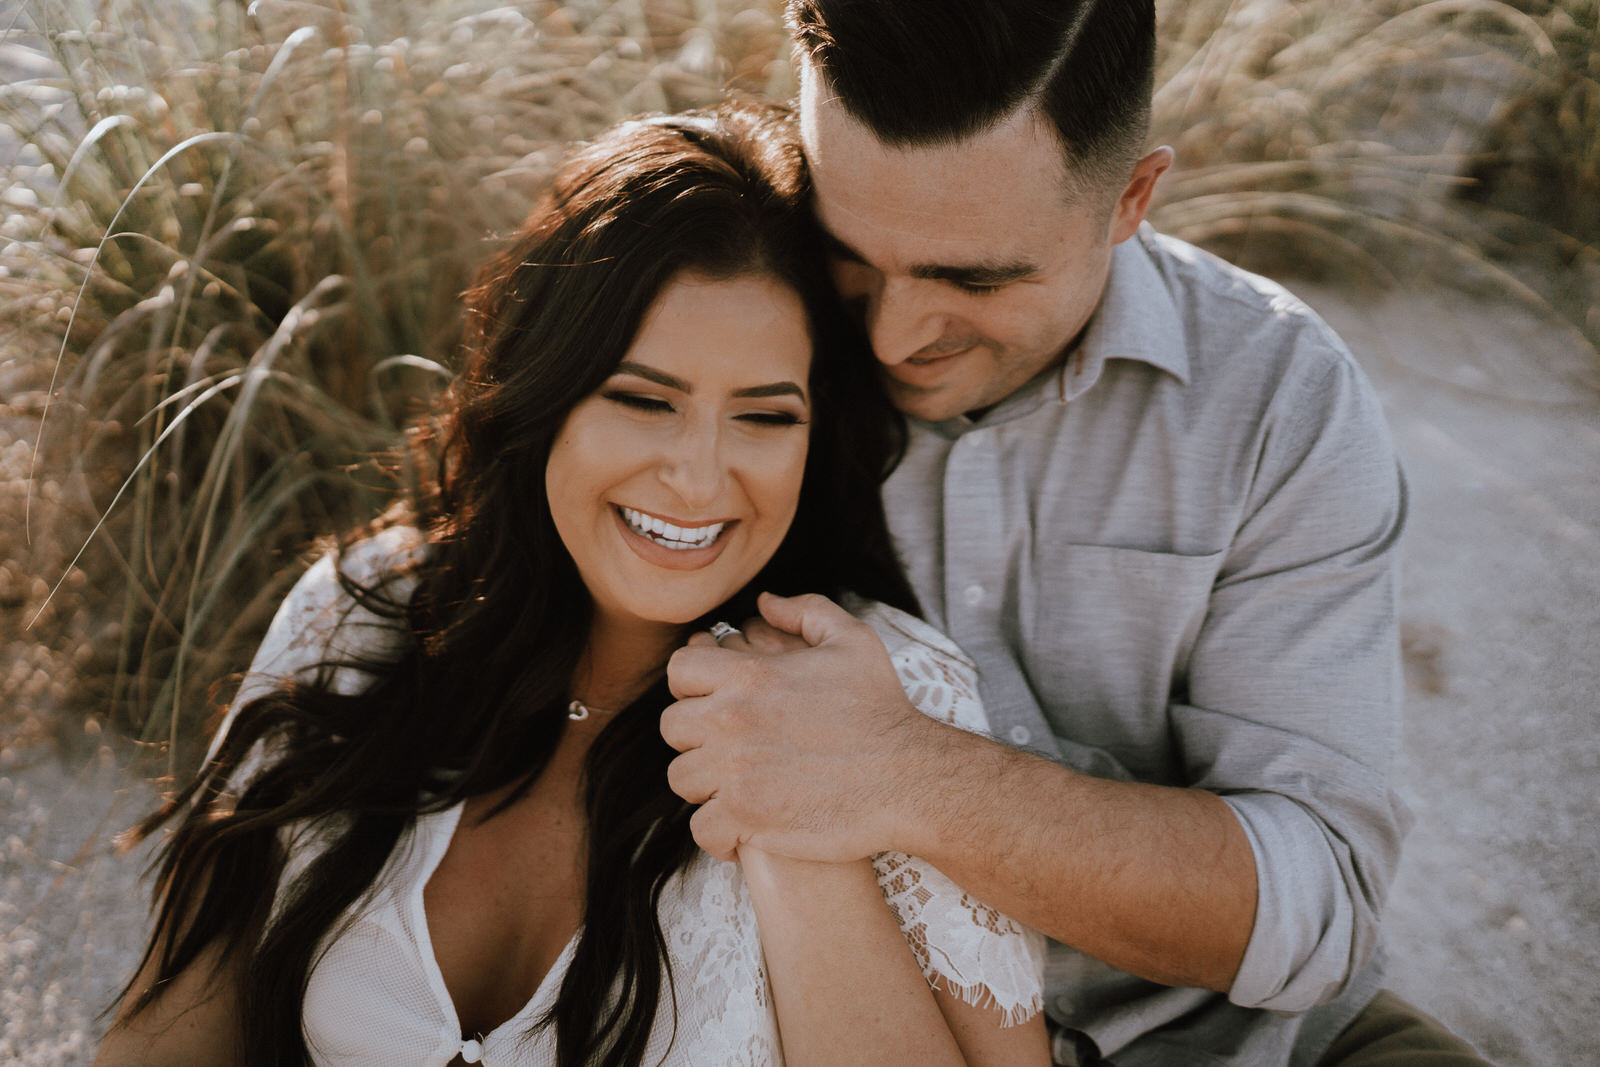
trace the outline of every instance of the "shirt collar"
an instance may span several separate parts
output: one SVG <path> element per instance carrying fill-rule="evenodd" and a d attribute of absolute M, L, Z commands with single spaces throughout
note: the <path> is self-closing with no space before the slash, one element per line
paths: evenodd
<path fill-rule="evenodd" d="M 944 436 L 954 438 L 978 425 L 995 425 L 1025 416 L 1050 399 L 1066 405 L 1098 382 L 1107 359 L 1132 359 L 1147 363 L 1188 384 L 1189 360 L 1181 318 L 1155 259 L 1161 254 L 1155 231 L 1145 222 L 1134 237 L 1114 247 L 1107 282 L 1097 309 L 1060 365 L 1043 372 L 998 403 L 977 422 L 960 415 L 931 425 Z"/>
<path fill-rule="evenodd" d="M 1168 373 L 1187 385 L 1189 378 L 1189 361 L 1181 318 L 1155 261 L 1159 253 L 1154 228 L 1143 222 L 1134 238 L 1115 246 L 1106 286 L 1099 304 L 1076 347 L 1055 373 L 1056 397 L 1065 404 L 1090 388 L 1099 378 L 1107 359 L 1137 359 Z"/>

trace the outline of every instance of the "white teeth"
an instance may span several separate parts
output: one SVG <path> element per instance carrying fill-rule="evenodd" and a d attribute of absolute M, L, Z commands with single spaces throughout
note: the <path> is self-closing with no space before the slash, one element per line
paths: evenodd
<path fill-rule="evenodd" d="M 706 547 L 717 539 L 727 524 L 723 522 L 715 523 L 700 527 L 684 528 L 676 526 L 654 516 L 626 507 L 619 507 L 619 511 L 632 531 L 664 547 L 675 550 L 686 550 Z"/>

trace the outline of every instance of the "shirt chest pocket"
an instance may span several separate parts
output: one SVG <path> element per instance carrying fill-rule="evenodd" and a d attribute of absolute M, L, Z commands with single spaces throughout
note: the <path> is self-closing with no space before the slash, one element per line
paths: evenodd
<path fill-rule="evenodd" d="M 1020 644 L 1031 683 L 1058 736 L 1106 750 L 1132 769 L 1159 776 L 1164 768 L 1148 763 L 1164 746 L 1167 707 L 1175 685 L 1181 688 L 1223 553 L 1184 555 L 1120 547 L 1046 542 L 1035 543 L 1031 579 L 1026 575 L 1019 588 L 1030 602 L 1019 620 L 1026 629 Z"/>

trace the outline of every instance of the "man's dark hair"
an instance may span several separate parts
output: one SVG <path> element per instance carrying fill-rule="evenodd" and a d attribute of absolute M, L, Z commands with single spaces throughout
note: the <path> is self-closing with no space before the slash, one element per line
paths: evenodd
<path fill-rule="evenodd" d="M 822 73 L 846 111 L 890 145 L 949 144 L 983 131 L 1028 102 L 1035 102 L 1061 136 L 1072 176 L 1097 184 L 1124 181 L 1142 148 L 1148 128 L 1155 52 L 1155 14 L 1152 0 L 788 0 L 788 22 L 801 53 Z"/>

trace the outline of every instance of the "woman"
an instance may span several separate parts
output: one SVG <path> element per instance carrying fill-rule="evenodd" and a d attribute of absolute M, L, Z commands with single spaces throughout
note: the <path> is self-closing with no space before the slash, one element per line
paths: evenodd
<path fill-rule="evenodd" d="M 157 927 L 98 1062 L 646 1064 L 909 1062 L 1046 1063 L 1034 936 L 969 899 L 925 864 L 892 853 L 863 864 L 809 864 L 745 850 L 733 865 L 700 854 L 664 772 L 672 754 L 658 734 L 666 659 L 697 627 L 749 614 L 757 591 L 849 595 L 907 673 L 946 680 L 937 710 L 960 725 L 977 726 L 970 668 L 951 645 L 908 614 L 915 601 L 894 559 L 876 491 L 898 445 L 861 342 L 837 314 L 805 210 L 802 166 L 783 112 L 742 104 L 712 114 L 626 123 L 572 157 L 515 242 L 469 294 L 469 361 L 437 440 L 416 440 L 433 473 L 388 528 L 315 565 L 285 603 L 199 779 L 144 825 L 182 816 L 163 857 Z"/>

